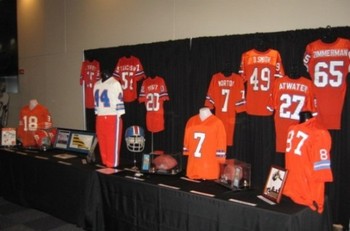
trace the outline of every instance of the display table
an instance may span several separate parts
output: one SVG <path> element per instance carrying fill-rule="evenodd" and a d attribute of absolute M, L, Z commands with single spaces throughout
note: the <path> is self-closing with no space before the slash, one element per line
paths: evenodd
<path fill-rule="evenodd" d="M 177 176 L 146 175 L 140 179 L 132 179 L 130 172 L 123 172 L 112 176 L 99 174 L 102 196 L 106 230 L 169 230 L 174 231 L 209 230 L 257 230 L 310 231 L 331 230 L 331 222 L 326 208 L 325 213 L 320 215 L 303 206 L 297 205 L 287 198 L 283 198 L 279 205 L 270 205 L 258 198 L 258 192 L 254 190 L 239 192 L 233 192 L 212 181 L 203 181 L 199 183 L 184 180 Z"/>
<path fill-rule="evenodd" d="M 6 150 L 0 150 L 0 195 L 10 201 L 46 212 L 68 222 L 75 224 L 88 230 L 103 230 L 102 216 L 99 185 L 97 176 L 95 171 L 95 167 L 88 164 L 83 164 L 81 158 L 75 158 L 68 160 L 64 160 L 53 157 L 55 153 L 43 152 L 30 152 L 26 151 L 14 152 Z"/>
<path fill-rule="evenodd" d="M 145 175 L 139 178 L 134 178 L 134 172 L 124 170 L 118 173 L 106 174 L 95 171 L 100 168 L 94 165 L 86 164 L 81 157 L 65 160 L 61 160 L 54 157 L 55 152 L 35 153 L 28 153 L 24 154 L 15 151 L 0 149 L 0 195 L 7 199 L 20 204 L 38 209 L 89 230 L 129 230 L 170 231 L 215 230 L 219 231 L 228 230 L 245 230 L 322 231 L 332 230 L 327 203 L 323 214 L 319 214 L 306 207 L 295 204 L 284 196 L 279 205 L 270 205 L 256 197 L 260 191 L 252 190 L 241 192 L 233 192 L 222 186 L 212 181 L 193 182 L 182 179 L 180 175 L 173 176 Z"/>

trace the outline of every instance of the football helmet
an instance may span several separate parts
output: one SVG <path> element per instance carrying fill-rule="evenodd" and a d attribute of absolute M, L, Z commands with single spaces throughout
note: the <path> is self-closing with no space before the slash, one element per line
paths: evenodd
<path fill-rule="evenodd" d="M 142 127 L 135 125 L 128 127 L 125 132 L 125 140 L 127 145 L 127 149 L 132 152 L 141 152 L 144 150 L 145 144 L 145 137 L 144 130 Z"/>

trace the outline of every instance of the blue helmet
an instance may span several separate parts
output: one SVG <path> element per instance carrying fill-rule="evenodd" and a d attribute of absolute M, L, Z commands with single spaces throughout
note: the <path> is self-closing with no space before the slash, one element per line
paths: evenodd
<path fill-rule="evenodd" d="M 127 145 L 127 149 L 132 152 L 142 152 L 145 146 L 145 135 L 144 130 L 142 127 L 135 125 L 128 127 L 125 132 L 125 140 Z"/>

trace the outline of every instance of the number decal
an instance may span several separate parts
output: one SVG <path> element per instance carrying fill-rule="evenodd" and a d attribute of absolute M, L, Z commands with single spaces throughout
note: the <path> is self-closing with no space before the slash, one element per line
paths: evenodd
<path fill-rule="evenodd" d="M 159 111 L 160 107 L 159 99 L 160 97 L 159 93 L 149 93 L 148 95 L 147 93 L 146 99 L 147 97 L 146 107 L 147 111 Z"/>
<path fill-rule="evenodd" d="M 133 78 L 128 78 L 126 77 L 132 76 L 135 74 L 132 72 L 122 72 L 122 89 L 124 90 L 130 88 L 128 89 L 133 90 Z"/>
<path fill-rule="evenodd" d="M 281 103 L 282 102 L 280 106 L 279 115 L 281 118 L 285 118 L 297 120 L 299 119 L 299 113 L 300 113 L 305 102 L 305 98 L 304 96 L 296 95 L 282 94 L 280 98 Z M 296 104 L 295 110 L 293 111 L 287 110 L 290 109 L 293 104 Z"/>
<path fill-rule="evenodd" d="M 103 107 L 110 107 L 110 100 L 108 96 L 108 90 L 106 89 L 104 89 L 101 93 L 101 95 L 99 90 L 97 90 L 95 92 L 95 96 L 94 94 L 96 106 L 99 107 L 101 102 L 102 104 L 103 102 Z"/>
<path fill-rule="evenodd" d="M 25 116 L 23 117 L 24 127 L 24 131 L 36 131 L 38 128 L 38 118 L 35 116 L 28 116 L 30 117 Z"/>
<path fill-rule="evenodd" d="M 224 103 L 221 109 L 222 112 L 227 112 L 228 110 L 228 103 L 230 92 L 230 90 L 228 89 L 222 89 L 221 94 L 225 98 Z"/>
<path fill-rule="evenodd" d="M 294 136 L 296 131 L 292 130 L 288 133 L 287 141 L 287 145 L 286 150 L 288 152 L 292 151 L 293 146 L 292 141 L 294 138 L 298 140 L 296 147 L 294 149 L 293 153 L 297 155 L 301 156 L 301 149 L 307 139 L 308 139 L 309 135 L 301 131 L 298 131 L 295 137 Z"/>
<path fill-rule="evenodd" d="M 201 149 L 202 151 L 202 146 L 204 142 L 205 138 L 205 133 L 195 132 L 194 135 L 194 139 L 198 140 L 198 143 L 194 153 L 194 157 L 200 158 L 202 156 Z"/>
<path fill-rule="evenodd" d="M 332 87 L 338 87 L 342 85 L 343 81 L 343 75 L 341 71 L 339 69 L 344 66 L 344 62 L 342 61 L 330 61 L 330 63 L 322 62 L 317 63 L 315 66 L 314 82 L 315 86 L 320 87 L 325 87 L 329 84 Z"/>
<path fill-rule="evenodd" d="M 261 68 L 260 74 L 258 68 L 254 68 L 254 70 L 251 76 L 250 77 L 250 84 L 253 85 L 253 90 L 256 91 L 260 91 L 258 90 L 264 91 L 268 91 L 270 88 L 270 69 L 266 67 L 262 69 Z"/>

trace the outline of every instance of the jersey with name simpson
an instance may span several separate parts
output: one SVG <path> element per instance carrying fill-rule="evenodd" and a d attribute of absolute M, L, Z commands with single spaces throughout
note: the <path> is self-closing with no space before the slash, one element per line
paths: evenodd
<path fill-rule="evenodd" d="M 278 78 L 284 76 L 284 69 L 282 64 L 282 60 L 279 52 L 273 49 L 269 49 L 263 52 L 252 49 L 251 50 L 244 52 L 241 57 L 240 71 L 239 72 L 242 76 L 247 85 L 246 94 L 246 108 L 247 114 L 253 115 L 264 116 L 268 116 L 273 114 L 266 108 L 275 78 Z"/>

